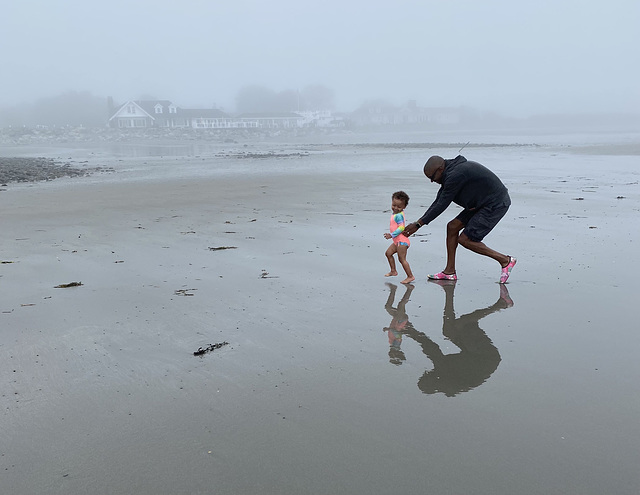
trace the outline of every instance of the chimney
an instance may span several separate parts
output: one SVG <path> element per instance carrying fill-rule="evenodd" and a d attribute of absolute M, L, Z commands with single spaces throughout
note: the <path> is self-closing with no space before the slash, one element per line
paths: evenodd
<path fill-rule="evenodd" d="M 111 96 L 108 96 L 107 98 L 107 102 L 108 118 L 111 118 L 113 115 L 115 111 L 113 99 Z"/>

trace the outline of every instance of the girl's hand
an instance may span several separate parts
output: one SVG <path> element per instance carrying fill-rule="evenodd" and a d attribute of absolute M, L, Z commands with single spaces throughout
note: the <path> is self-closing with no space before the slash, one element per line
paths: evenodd
<path fill-rule="evenodd" d="M 390 233 L 384 233 L 385 240 L 386 239 L 391 239 L 392 237 Z"/>

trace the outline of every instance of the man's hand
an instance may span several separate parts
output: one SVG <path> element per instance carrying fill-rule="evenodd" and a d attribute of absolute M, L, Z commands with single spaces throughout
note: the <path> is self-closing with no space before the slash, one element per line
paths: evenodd
<path fill-rule="evenodd" d="M 406 226 L 403 232 L 404 235 L 408 237 L 414 234 L 419 228 L 418 224 L 415 222 Z"/>

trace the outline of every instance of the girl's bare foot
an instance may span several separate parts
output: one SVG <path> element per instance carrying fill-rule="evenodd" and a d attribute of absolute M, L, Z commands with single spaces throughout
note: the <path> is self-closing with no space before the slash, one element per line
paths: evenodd
<path fill-rule="evenodd" d="M 389 272 L 390 273 L 385 274 L 385 277 L 397 276 L 398 275 L 397 271 L 393 270 Z"/>
<path fill-rule="evenodd" d="M 415 281 L 415 277 L 413 276 L 409 277 L 400 282 L 403 284 L 408 284 L 414 281 Z"/>

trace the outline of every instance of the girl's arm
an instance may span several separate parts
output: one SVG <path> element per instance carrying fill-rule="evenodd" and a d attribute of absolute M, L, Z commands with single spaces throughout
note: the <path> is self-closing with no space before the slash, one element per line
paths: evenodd
<path fill-rule="evenodd" d="M 403 233 L 405 229 L 405 220 L 404 213 L 402 212 L 400 213 L 399 213 L 394 216 L 394 220 L 398 226 L 397 229 L 392 232 L 391 233 L 391 237 L 394 238 Z"/>

